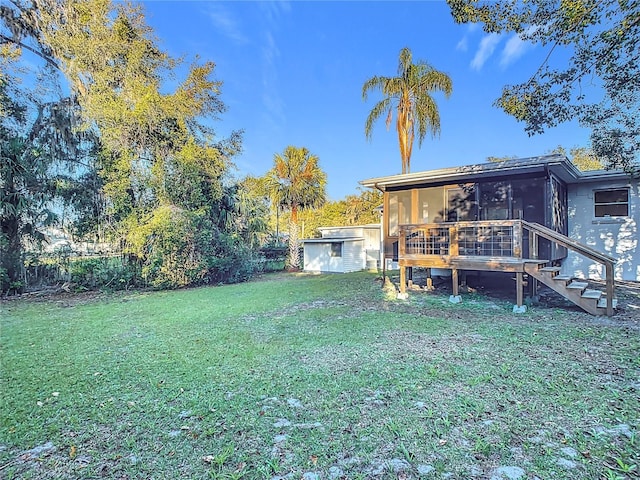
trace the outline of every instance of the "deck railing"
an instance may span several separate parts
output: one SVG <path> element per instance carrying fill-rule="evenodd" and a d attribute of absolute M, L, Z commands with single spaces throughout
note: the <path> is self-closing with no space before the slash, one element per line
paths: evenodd
<path fill-rule="evenodd" d="M 520 220 L 493 220 L 489 221 L 471 221 L 407 225 L 400 225 L 398 244 L 398 258 L 427 258 L 435 256 L 474 256 L 523 258 L 523 251 L 529 258 L 536 259 L 540 258 L 540 238 L 544 238 L 560 247 L 564 247 L 604 266 L 606 286 L 607 315 L 612 315 L 615 284 L 614 279 L 614 267 L 616 259 L 577 242 L 566 236 L 539 224 Z"/>
<path fill-rule="evenodd" d="M 475 221 L 412 225 L 404 225 L 400 226 L 399 249 L 399 256 L 404 257 L 408 255 L 428 256 L 434 255 L 469 256 L 481 256 L 522 257 L 522 223 L 517 220 L 499 220 L 494 221 Z"/>
<path fill-rule="evenodd" d="M 607 316 L 613 316 L 613 301 L 615 289 L 614 268 L 616 259 L 612 257 L 582 244 L 553 230 L 539 224 L 524 221 L 520 221 L 525 229 L 529 231 L 529 249 L 533 258 L 537 258 L 539 239 L 541 237 L 556 243 L 561 246 L 571 250 L 600 264 L 605 267 L 606 297 L 606 304 Z"/>

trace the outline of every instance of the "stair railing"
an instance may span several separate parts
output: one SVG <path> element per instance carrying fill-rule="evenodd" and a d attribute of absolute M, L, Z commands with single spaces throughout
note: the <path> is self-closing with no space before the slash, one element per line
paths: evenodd
<path fill-rule="evenodd" d="M 526 221 L 521 221 L 523 228 L 529 231 L 529 250 L 531 258 L 537 258 L 538 246 L 538 236 L 556 243 L 598 263 L 605 266 L 606 288 L 606 312 L 607 316 L 613 316 L 613 299 L 615 291 L 614 266 L 616 259 L 575 241 L 568 237 L 540 224 Z"/>

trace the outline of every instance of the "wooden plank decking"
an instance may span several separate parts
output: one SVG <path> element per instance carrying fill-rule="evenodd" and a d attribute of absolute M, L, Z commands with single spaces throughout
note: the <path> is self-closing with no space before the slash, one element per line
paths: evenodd
<path fill-rule="evenodd" d="M 404 267 L 414 267 L 437 268 L 467 270 L 490 271 L 517 272 L 524 272 L 526 264 L 537 264 L 542 265 L 548 263 L 548 260 L 510 257 L 465 256 L 446 256 L 414 255 L 408 254 L 398 259 L 399 266 Z"/>

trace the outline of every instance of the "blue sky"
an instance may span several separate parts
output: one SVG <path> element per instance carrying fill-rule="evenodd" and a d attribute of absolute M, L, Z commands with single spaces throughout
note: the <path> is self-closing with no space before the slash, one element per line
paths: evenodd
<path fill-rule="evenodd" d="M 542 135 L 529 137 L 521 124 L 492 105 L 504 85 L 524 82 L 538 69 L 550 48 L 521 43 L 514 35 L 488 35 L 478 26 L 455 24 L 444 1 L 352 1 L 299 1 L 281 2 L 251 1 L 146 1 L 144 5 L 148 23 L 153 28 L 161 46 L 174 56 L 198 57 L 216 62 L 216 77 L 223 82 L 222 99 L 229 108 L 216 127 L 221 136 L 235 129 L 244 129 L 243 153 L 235 159 L 238 176 L 263 174 L 272 166 L 274 154 L 282 152 L 287 145 L 304 146 L 319 157 L 321 166 L 328 176 L 327 192 L 332 201 L 356 192 L 359 180 L 400 173 L 401 167 L 396 134 L 393 129 L 387 131 L 382 118 L 376 127 L 371 142 L 364 137 L 364 123 L 371 108 L 381 97 L 373 92 L 365 103 L 361 95 L 363 83 L 373 75 L 396 75 L 399 51 L 406 46 L 411 49 L 415 60 L 424 60 L 453 78 L 453 93 L 448 100 L 441 94 L 435 94 L 441 116 L 441 136 L 435 139 L 426 138 L 419 150 L 415 144 L 411 164 L 411 172 L 484 162 L 488 156 L 533 156 L 547 153 L 558 145 L 568 148 L 588 145 L 589 132 L 573 124 L 562 125 Z M 554 50 L 552 61 L 565 62 L 567 52 Z"/>

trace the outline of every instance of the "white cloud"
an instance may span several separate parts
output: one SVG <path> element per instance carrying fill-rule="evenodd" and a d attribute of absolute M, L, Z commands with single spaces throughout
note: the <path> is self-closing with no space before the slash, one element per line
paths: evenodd
<path fill-rule="evenodd" d="M 220 33 L 237 44 L 245 44 L 249 42 L 248 37 L 243 33 L 234 16 L 226 9 L 218 3 L 211 3 L 207 12 L 207 13 L 213 24 L 214 28 L 218 29 Z"/>
<path fill-rule="evenodd" d="M 468 42 L 466 34 L 458 43 L 456 46 L 456 50 L 462 51 L 465 52 L 468 50 Z"/>
<path fill-rule="evenodd" d="M 263 17 L 269 25 L 274 26 L 279 25 L 280 19 L 291 12 L 291 4 L 287 1 L 263 1 L 258 4 L 261 11 L 262 11 Z"/>
<path fill-rule="evenodd" d="M 467 25 L 466 31 L 464 35 L 456 45 L 456 50 L 466 52 L 468 49 L 468 38 L 470 34 L 472 34 L 479 29 L 479 25 L 472 23 Z"/>
<path fill-rule="evenodd" d="M 531 45 L 527 42 L 522 40 L 518 35 L 513 35 L 507 42 L 501 54 L 500 66 L 504 68 L 505 67 L 512 63 L 520 57 L 529 49 Z"/>
<path fill-rule="evenodd" d="M 480 70 L 484 64 L 493 53 L 496 47 L 500 41 L 500 36 L 496 33 L 491 33 L 491 34 L 484 36 L 481 41 L 478 49 L 471 63 L 471 68 L 476 70 Z"/>
<path fill-rule="evenodd" d="M 284 122 L 284 111 L 283 102 L 279 94 L 278 83 L 278 77 L 277 58 L 281 55 L 275 39 L 271 31 L 265 31 L 262 46 L 262 61 L 263 65 L 262 72 L 262 80 L 263 88 L 262 99 L 265 107 L 276 123 Z"/>

